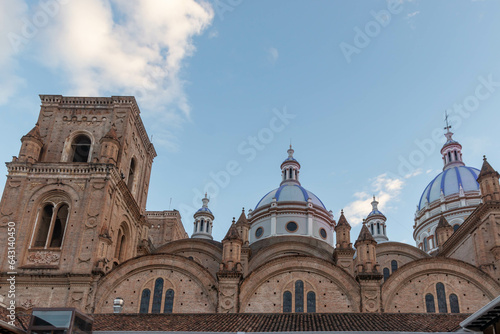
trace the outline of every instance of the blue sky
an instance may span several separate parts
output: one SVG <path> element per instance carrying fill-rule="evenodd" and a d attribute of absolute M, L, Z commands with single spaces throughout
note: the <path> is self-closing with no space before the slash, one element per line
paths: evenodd
<path fill-rule="evenodd" d="M 317 195 L 337 218 L 343 208 L 353 228 L 352 238 L 358 235 L 362 217 L 369 213 L 372 193 L 380 198 L 380 208 L 388 218 L 388 235 L 391 240 L 413 243 L 412 228 L 416 205 L 425 186 L 443 169 L 436 134 L 444 140 L 444 111 L 449 110 L 455 138 L 464 146 L 463 155 L 467 165 L 480 168 L 484 153 L 495 168 L 500 168 L 498 128 L 500 121 L 500 46 L 498 42 L 500 5 L 499 1 L 312 1 L 284 0 L 264 1 L 234 0 L 202 1 L 186 0 L 125 2 L 116 0 L 57 0 L 35 1 L 3 0 L 0 5 L 0 134 L 3 144 L 0 148 L 0 159 L 8 161 L 18 153 L 21 136 L 33 127 L 39 111 L 39 94 L 86 95 L 136 95 L 144 122 L 159 154 L 154 163 L 147 210 L 179 209 L 187 232 L 192 233 L 192 211 L 202 205 L 198 195 L 208 190 L 211 198 L 210 206 L 215 215 L 214 238 L 222 239 L 234 216 L 238 217 L 242 207 L 253 209 L 262 196 L 279 185 L 281 164 L 291 139 L 300 164 L 302 185 Z M 222 179 L 229 168 L 233 175 Z"/>

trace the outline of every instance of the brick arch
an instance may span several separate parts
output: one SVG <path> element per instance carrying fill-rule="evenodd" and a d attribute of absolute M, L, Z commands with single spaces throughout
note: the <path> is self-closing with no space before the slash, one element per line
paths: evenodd
<path fill-rule="evenodd" d="M 197 290 L 201 291 L 201 295 L 193 296 L 199 299 L 198 301 L 193 301 L 191 308 L 188 301 L 185 308 L 189 307 L 188 311 L 192 313 L 203 312 L 215 312 L 217 304 L 217 293 L 218 283 L 210 273 L 200 265 L 181 256 L 169 254 L 155 254 L 134 258 L 124 262 L 98 281 L 94 303 L 96 313 L 108 313 L 112 306 L 108 303 L 112 298 L 119 297 L 123 298 L 127 307 L 129 302 L 139 300 L 138 293 L 144 282 L 140 282 L 134 281 L 139 274 L 147 277 L 156 275 L 155 271 L 171 271 L 180 276 L 188 278 L 190 282 L 183 280 L 182 285 L 189 285 L 190 290 Z M 200 301 L 204 299 L 209 306 L 196 309 Z M 114 291 L 125 290 L 127 295 L 114 296 Z M 135 312 L 136 304 L 135 304 L 129 308 Z M 131 288 L 126 287 L 127 284 L 135 285 Z M 188 294 L 185 299 L 194 297 Z M 108 302 L 105 309 L 105 301 L 109 301 Z M 134 295 L 132 289 L 136 288 Z M 133 277 L 134 279 L 128 280 Z"/>
<path fill-rule="evenodd" d="M 477 268 L 465 262 L 459 260 L 446 258 L 427 258 L 411 262 L 399 268 L 397 272 L 391 275 L 389 279 L 382 285 L 382 296 L 384 312 L 406 312 L 405 307 L 413 308 L 413 312 L 418 312 L 415 306 L 419 306 L 420 312 L 425 312 L 423 301 L 424 296 L 430 285 L 439 281 L 448 284 L 453 281 L 460 281 L 463 285 L 453 284 L 454 289 L 469 295 L 468 305 L 470 305 L 470 310 L 464 310 L 461 306 L 461 312 L 470 313 L 478 309 L 489 301 L 497 297 L 500 292 L 500 285 L 491 277 Z M 405 306 L 401 308 L 398 300 L 405 299 Z"/>
<path fill-rule="evenodd" d="M 327 293 L 326 288 L 334 291 L 351 305 L 349 309 L 343 310 L 346 312 L 359 312 L 360 300 L 360 287 L 353 277 L 343 270 L 332 263 L 315 257 L 305 256 L 285 256 L 269 261 L 257 268 L 248 276 L 245 279 L 240 286 L 240 312 L 256 312 L 247 305 L 252 303 L 252 299 L 260 294 L 266 300 L 272 298 L 276 299 L 278 306 L 272 306 L 275 308 L 270 311 L 266 310 L 268 309 L 257 311 L 265 313 L 281 312 L 278 307 L 282 296 L 272 294 L 261 294 L 266 289 L 270 291 L 281 291 L 283 286 L 291 280 L 301 279 L 308 282 L 313 285 L 318 298 L 320 293 L 324 292 L 326 296 L 321 295 L 325 300 L 332 297 L 331 293 Z M 278 283 L 276 277 L 283 277 L 283 280 Z M 325 312 L 338 312 L 329 308 Z M 317 307 L 317 312 L 322 312 L 323 308 Z M 315 282 L 319 279 L 321 283 Z"/>
<path fill-rule="evenodd" d="M 254 254 L 252 256 L 249 263 L 249 271 L 253 271 L 262 264 L 279 257 L 286 256 L 286 252 L 294 253 L 294 255 L 299 255 L 320 258 L 327 261 L 332 260 L 333 247 L 322 241 L 308 237 L 298 236 L 279 236 L 277 237 L 269 238 L 256 242 L 251 245 Z"/>

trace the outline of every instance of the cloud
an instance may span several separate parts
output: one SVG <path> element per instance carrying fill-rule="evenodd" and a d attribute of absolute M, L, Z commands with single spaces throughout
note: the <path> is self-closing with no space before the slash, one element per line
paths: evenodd
<path fill-rule="evenodd" d="M 414 171 L 405 175 L 404 178 L 408 179 L 419 175 L 423 173 L 423 170 L 420 168 L 419 168 Z"/>
<path fill-rule="evenodd" d="M 364 191 L 354 193 L 353 197 L 356 199 L 348 204 L 344 209 L 346 217 L 351 225 L 354 226 L 359 225 L 371 210 L 371 203 L 373 200 L 372 194 L 376 194 L 376 198 L 379 203 L 378 207 L 380 211 L 384 212 L 393 209 L 392 204 L 399 196 L 404 186 L 404 182 L 402 179 L 390 177 L 386 174 L 382 174 L 370 180 L 370 189 L 371 193 Z"/>
<path fill-rule="evenodd" d="M 44 64 L 60 73 L 69 81 L 68 94 L 91 96 L 110 95 L 135 95 L 145 116 L 154 116 L 157 121 L 152 129 L 160 143 L 164 141 L 170 141 L 172 136 L 166 129 L 179 128 L 185 121 L 190 119 L 190 105 L 184 89 L 185 82 L 182 78 L 181 73 L 185 59 L 194 53 L 193 37 L 202 34 L 213 21 L 213 10 L 207 2 L 191 0 L 175 0 L 163 1 L 153 0 L 131 1 L 107 0 L 73 0 L 61 8 L 61 13 L 54 18 L 54 22 L 43 31 L 40 60 Z"/>
<path fill-rule="evenodd" d="M 218 37 L 219 33 L 218 30 L 214 29 L 213 29 L 209 32 L 208 36 L 210 39 Z"/>
<path fill-rule="evenodd" d="M 7 103 L 20 87 L 24 85 L 25 81 L 20 76 L 16 75 L 15 70 L 18 65 L 15 57 L 19 53 L 19 49 L 17 39 L 21 34 L 23 21 L 20 19 L 25 17 L 29 7 L 22 1 L 16 0 L 2 0 L 0 3 L 0 30 L 2 37 L 0 40 L 0 105 Z"/>
<path fill-rule="evenodd" d="M 277 49 L 273 47 L 270 47 L 268 50 L 268 57 L 269 61 L 273 64 L 277 61 L 279 57 L 279 53 Z"/>

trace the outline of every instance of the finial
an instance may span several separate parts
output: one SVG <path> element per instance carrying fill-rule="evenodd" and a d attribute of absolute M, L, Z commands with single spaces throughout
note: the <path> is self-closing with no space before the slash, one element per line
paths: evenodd
<path fill-rule="evenodd" d="M 375 195 L 373 195 L 373 201 L 376 201 Z"/>
<path fill-rule="evenodd" d="M 205 198 L 207 198 L 207 192 L 205 192 Z"/>
<path fill-rule="evenodd" d="M 344 214 L 344 210 L 342 208 L 341 210 L 341 215 L 343 215 Z"/>
<path fill-rule="evenodd" d="M 363 220 L 363 225 L 365 225 L 366 224 L 366 220 L 364 218 Z"/>
<path fill-rule="evenodd" d="M 243 206 L 242 211 L 243 213 L 245 210 Z"/>
<path fill-rule="evenodd" d="M 487 161 L 486 155 L 483 155 L 483 161 Z"/>
<path fill-rule="evenodd" d="M 444 129 L 448 131 L 449 132 L 450 132 L 451 126 L 449 125 L 448 118 L 449 114 L 448 116 L 447 110 L 445 110 L 445 117 L 446 127 Z"/>
<path fill-rule="evenodd" d="M 235 224 L 235 217 L 233 217 L 232 223 Z"/>

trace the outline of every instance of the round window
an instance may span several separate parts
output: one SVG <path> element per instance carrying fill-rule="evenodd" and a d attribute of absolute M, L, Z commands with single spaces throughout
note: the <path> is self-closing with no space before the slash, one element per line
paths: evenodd
<path fill-rule="evenodd" d="M 298 228 L 298 226 L 296 222 L 291 221 L 286 224 L 286 227 L 287 231 L 292 232 L 296 232 Z"/>
<path fill-rule="evenodd" d="M 326 239 L 327 237 L 327 233 L 325 229 L 323 228 L 322 227 L 319 231 L 320 235 L 323 239 Z"/>
<path fill-rule="evenodd" d="M 259 227 L 255 232 L 255 233 L 256 238 L 260 238 L 263 234 L 263 230 L 264 231 L 262 227 Z"/>

